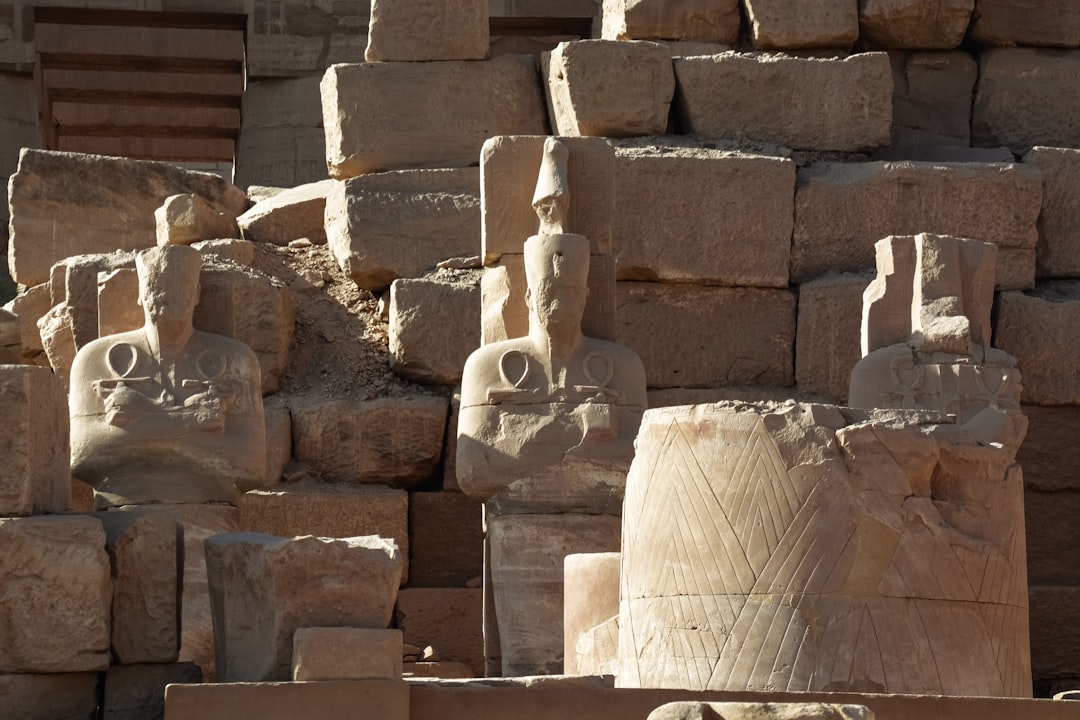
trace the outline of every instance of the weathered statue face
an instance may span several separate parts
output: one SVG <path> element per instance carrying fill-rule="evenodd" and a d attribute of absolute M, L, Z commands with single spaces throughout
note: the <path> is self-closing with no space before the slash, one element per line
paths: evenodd
<path fill-rule="evenodd" d="M 140 303 L 153 325 L 171 325 L 190 322 L 199 299 L 199 272 L 201 268 L 201 258 L 196 250 L 183 246 L 169 246 L 144 251 L 137 257 L 140 291 Z"/>
<path fill-rule="evenodd" d="M 588 293 L 586 285 L 564 278 L 546 278 L 537 283 L 535 290 L 530 288 L 530 303 L 534 304 L 534 310 L 545 328 L 559 328 L 570 327 L 580 324 L 585 308 Z"/>
<path fill-rule="evenodd" d="M 532 237 L 526 244 L 526 272 L 528 284 L 527 301 L 543 327 L 553 330 L 563 328 L 569 329 L 580 325 L 588 295 L 587 287 L 589 255 L 587 240 L 578 236 L 562 235 Z"/>

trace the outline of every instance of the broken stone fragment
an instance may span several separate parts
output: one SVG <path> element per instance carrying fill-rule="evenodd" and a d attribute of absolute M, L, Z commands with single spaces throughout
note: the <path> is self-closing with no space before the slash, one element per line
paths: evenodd
<path fill-rule="evenodd" d="M 324 180 L 287 189 L 257 202 L 236 220 L 245 239 L 255 242 L 267 242 L 285 246 L 297 238 L 307 238 L 313 243 L 326 243 L 324 218 L 327 195 L 336 184 L 334 180 Z"/>
<path fill-rule="evenodd" d="M 164 202 L 154 213 L 156 228 L 157 245 L 168 245 L 172 244 L 189 245 L 202 240 L 237 237 L 239 233 L 234 215 L 230 216 L 215 209 L 201 197 L 191 194 L 180 194 L 167 197 Z"/>

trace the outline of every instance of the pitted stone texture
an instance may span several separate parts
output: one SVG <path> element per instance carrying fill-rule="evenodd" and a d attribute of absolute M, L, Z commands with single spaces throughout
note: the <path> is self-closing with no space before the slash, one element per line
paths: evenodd
<path fill-rule="evenodd" d="M 0 630 L 0 672 L 58 673 L 104 670 L 109 664 L 111 587 L 109 559 L 105 550 L 105 533 L 100 522 L 91 517 L 52 515 L 22 518 L 0 519 Z"/>
<path fill-rule="evenodd" d="M 368 27 L 368 42 L 364 57 L 368 63 L 414 61 L 482 60 L 487 56 L 489 43 L 489 0 L 371 0 L 371 12 Z"/>
<path fill-rule="evenodd" d="M 206 558 L 215 631 L 215 651 L 218 680 L 226 682 L 253 682 L 289 679 L 294 632 L 301 627 L 354 627 L 385 628 L 390 622 L 404 563 L 394 541 L 372 536 L 335 539 L 308 536 L 286 539 L 254 533 L 221 534 L 206 541 Z"/>
<path fill-rule="evenodd" d="M 1080 277 L 1080 220 L 1074 211 L 1080 201 L 1080 150 L 1046 147 L 1034 147 L 1024 158 L 1025 164 L 1031 164 L 1041 171 L 1043 182 L 1042 208 L 1038 221 L 1039 235 L 1036 254 L 1036 277 Z"/>
<path fill-rule="evenodd" d="M 446 258 L 477 255 L 480 230 L 480 183 L 478 169 L 465 169 L 411 170 L 366 175 L 334 184 L 327 198 L 325 220 L 329 246 L 342 269 L 362 288 L 377 291 L 387 288 L 394 279 L 416 277 Z"/>
<path fill-rule="evenodd" d="M 420 397 L 409 399 L 384 399 L 355 403 L 342 400 L 334 401 L 298 403 L 291 406 L 295 457 L 320 472 L 326 480 L 359 483 L 383 483 L 398 487 L 410 488 L 425 482 L 437 466 L 442 454 L 443 434 L 446 422 L 447 400 L 437 397 Z"/>
<path fill-rule="evenodd" d="M 482 589 L 454 588 L 404 588 L 399 594 L 395 614 L 395 625 L 401 628 L 406 643 L 419 647 L 431 646 L 441 661 L 459 662 L 467 666 L 473 677 L 484 677 Z"/>
<path fill-rule="evenodd" d="M 202 240 L 222 238 L 234 238 L 239 236 L 235 216 L 219 211 L 198 195 L 188 194 L 178 194 L 167 197 L 155 211 L 157 245 L 181 244 L 189 245 Z"/>
<path fill-rule="evenodd" d="M 618 634 L 620 554 L 616 552 L 571 554 L 564 558 L 564 674 L 569 676 L 614 675 L 618 670 Z"/>
<path fill-rule="evenodd" d="M 860 42 L 873 47 L 896 49 L 953 49 L 963 41 L 976 0 L 863 0 L 859 5 Z"/>
<path fill-rule="evenodd" d="M 171 684 L 194 684 L 202 682 L 202 674 L 198 666 L 192 663 L 168 663 L 164 664 L 123 664 L 111 666 L 105 676 L 105 683 L 102 720 L 148 720 L 164 717 L 165 687 Z"/>
<path fill-rule="evenodd" d="M 1075 561 L 1074 555 L 1061 549 L 1076 547 L 1080 540 L 1080 525 L 1074 521 L 1080 509 L 1080 491 L 1072 489 L 1050 492 L 1033 490 L 1025 477 L 1026 490 L 1025 496 L 1026 539 L 1028 551 L 1028 577 L 1031 585 L 1069 586 L 1080 587 L 1080 568 Z M 1050 449 L 1058 460 L 1070 453 L 1059 449 Z M 1058 417 L 1064 420 L 1067 416 L 1059 411 Z M 1071 407 L 1064 410 L 1077 410 Z"/>
<path fill-rule="evenodd" d="M 715 720 L 874 720 L 875 714 L 864 705 L 832 704 L 809 702 L 712 702 L 678 701 L 662 705 L 648 715 L 648 720 L 701 720 L 706 717 Z"/>
<path fill-rule="evenodd" d="M 744 0 L 755 48 L 766 50 L 825 48 L 849 48 L 859 36 L 859 0 L 812 0 L 800 3 L 797 10 L 784 0 Z"/>
<path fill-rule="evenodd" d="M 425 384 L 454 385 L 460 383 L 463 367 L 470 353 L 481 345 L 481 294 L 477 274 L 476 281 L 470 282 L 465 278 L 433 276 L 421 279 L 398 279 L 391 284 L 390 298 L 389 339 L 390 367 L 400 376 Z M 447 318 L 454 318 L 454 322 L 447 322 Z"/>
<path fill-rule="evenodd" d="M 1044 406 L 1025 405 L 1022 410 L 1028 419 L 1028 431 L 1023 444 L 1017 454 L 1017 461 L 1024 467 L 1025 487 L 1030 491 L 1039 491 L 1049 495 L 1063 490 L 1080 491 L 1080 478 L 1072 470 L 1080 461 L 1080 444 L 1074 441 L 1074 429 L 1080 421 L 1080 406 Z M 1061 562 L 1074 564 L 1070 554 L 1058 553 Z M 1028 523 L 1029 531 L 1033 524 Z"/>
<path fill-rule="evenodd" d="M 70 497 L 69 432 L 66 416 L 67 395 L 63 382 L 48 369 L 28 366 L 0 365 L 0 422 L 5 430 L 0 435 L 0 515 L 29 515 L 67 510 Z"/>
<path fill-rule="evenodd" d="M 1074 347 L 1080 342 L 1080 281 L 1051 281 L 1039 285 L 1032 294 L 1009 292 L 1001 294 L 995 338 L 997 346 L 1016 357 L 1023 374 L 1022 402 L 1035 405 L 1080 405 L 1080 360 L 1062 349 Z"/>
<path fill-rule="evenodd" d="M 1076 678 L 1077 649 L 1080 645 L 1080 586 L 1032 586 L 1030 591 L 1031 607 L 1032 671 L 1037 678 Z"/>
<path fill-rule="evenodd" d="M 250 241 L 286 245 L 292 240 L 306 238 L 316 244 L 326 243 L 327 238 L 324 223 L 327 196 L 336 183 L 330 179 L 298 186 L 256 203 L 236 220 L 243 237 Z"/>
<path fill-rule="evenodd" d="M 385 63 L 334 66 L 328 69 L 321 83 L 329 174 L 337 180 L 375 171 L 421 167 L 457 167 L 477 164 L 482 143 L 490 136 L 505 134 L 543 134 L 545 113 L 534 58 L 508 55 L 482 62 L 454 61 L 421 64 Z"/>
<path fill-rule="evenodd" d="M 291 667 L 293 681 L 363 680 L 378 679 L 400 679 L 402 675 L 403 649 L 402 631 L 395 629 L 377 629 L 342 627 L 309 627 L 297 629 L 294 634 Z"/>
<path fill-rule="evenodd" d="M 889 53 L 893 74 L 893 148 L 910 148 L 967 147 L 970 143 L 971 99 L 978 76 L 978 63 L 969 55 L 961 51 L 943 52 L 908 52 L 896 51 Z"/>
<path fill-rule="evenodd" d="M 9 200 L 11 216 L 9 248 L 9 266 L 13 278 L 20 284 L 33 285 L 48 281 L 50 268 L 55 262 L 74 255 L 153 247 L 156 241 L 154 211 L 171 195 L 187 193 L 198 195 L 217 211 L 235 217 L 245 209 L 247 200 L 243 192 L 215 175 L 188 171 L 163 163 L 62 152 L 26 149 L 22 152 L 18 172 L 11 178 Z"/>
<path fill-rule="evenodd" d="M 981 54 L 979 78 L 972 111 L 972 145 L 984 147 L 1006 146 L 1015 152 L 1022 153 L 1037 145 L 1060 147 L 1080 147 L 1080 86 L 1074 80 L 1080 72 L 1080 52 L 1067 50 L 1052 50 L 1023 47 L 990 49 Z"/>
<path fill-rule="evenodd" d="M 795 351 L 795 377 L 800 390 L 829 397 L 838 402 L 846 401 L 851 370 L 861 357 L 859 326 L 853 321 L 862 313 L 863 293 L 870 281 L 866 275 L 846 274 L 836 274 L 825 276 L 799 285 L 798 315 Z"/>
<path fill-rule="evenodd" d="M 693 281 L 732 286 L 787 287 L 796 164 L 789 159 L 692 147 L 641 150 L 628 145 L 617 149 L 616 200 L 612 234 L 618 239 L 615 251 L 617 279 Z"/>
<path fill-rule="evenodd" d="M 1069 0 L 976 0 L 971 29 L 971 39 L 980 44 L 1007 46 L 1034 46 L 1075 47 L 1080 46 L 1080 7 Z"/>
<path fill-rule="evenodd" d="M 874 243 L 890 235 L 909 235 L 925 232 L 980 240 L 998 245 L 997 288 L 1002 289 L 1028 288 L 1034 284 L 1034 258 L 1042 190 L 1039 171 L 1021 164 L 931 163 L 927 162 L 875 162 L 858 164 L 822 163 L 803 168 L 798 171 L 792 253 L 792 282 L 804 282 L 831 270 L 856 272 L 874 266 Z"/>
<path fill-rule="evenodd" d="M 888 145 L 891 138 L 893 88 L 889 60 L 885 53 L 862 53 L 843 60 L 802 58 L 786 56 L 725 53 L 719 55 L 674 58 L 677 87 L 677 108 L 686 131 L 701 138 L 747 140 L 774 143 L 802 150 L 858 151 Z M 784 97 L 784 103 L 771 102 L 774 97 Z M 761 87 L 770 87 L 768 94 L 760 94 Z"/>
<path fill-rule="evenodd" d="M 98 672 L 68 673 L 43 674 L 0 674 L 0 716 L 22 720 L 98 720 Z"/>
<path fill-rule="evenodd" d="M 241 128 L 237 143 L 235 166 L 235 182 L 242 187 L 257 185 L 289 188 L 327 178 L 325 137 L 320 99 L 320 74 L 308 77 L 288 78 L 249 78 L 242 96 Z M 281 35 L 275 33 L 273 37 L 276 47 L 284 49 Z M 255 73 L 255 59 L 249 55 L 248 73 Z M 256 6 L 256 19 L 262 6 Z M 267 21 L 267 27 L 276 23 Z"/>
<path fill-rule="evenodd" d="M 565 136 L 627 137 L 666 134 L 668 117 L 675 86 L 670 52 L 659 44 L 638 41 L 583 40 L 560 43 L 545 60 L 544 73 L 553 114 L 550 120 L 554 134 Z"/>
<path fill-rule="evenodd" d="M 483 518 L 482 503 L 459 492 L 420 492 L 409 495 L 409 525 L 410 587 L 465 587 L 468 582 L 483 576 Z"/>
<path fill-rule="evenodd" d="M 628 0 L 602 0 L 602 38 L 616 40 L 638 39 L 643 40 L 682 40 L 712 43 L 732 44 L 738 41 L 740 26 L 739 4 L 737 0 Z"/>
<path fill-rule="evenodd" d="M 796 295 L 789 290 L 748 288 L 718 288 L 689 285 L 619 282 L 618 339 L 642 357 L 649 387 L 744 385 L 788 386 L 794 383 L 794 359 Z M 724 328 L 723 332 L 701 332 L 706 327 Z"/>

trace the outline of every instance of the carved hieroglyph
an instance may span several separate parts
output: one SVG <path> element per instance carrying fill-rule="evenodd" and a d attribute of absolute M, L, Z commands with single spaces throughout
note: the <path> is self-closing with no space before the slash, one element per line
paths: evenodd
<path fill-rule="evenodd" d="M 669 687 L 696 690 L 835 691 L 1031 697 L 1022 477 L 1010 447 L 985 443 L 941 414 L 902 411 L 861 411 L 790 403 L 786 405 L 692 406 L 650 410 L 645 414 L 627 487 L 623 524 L 618 685 L 625 687 Z"/>
<path fill-rule="evenodd" d="M 265 473 L 265 437 L 258 359 L 247 346 L 233 339 L 193 330 L 192 317 L 199 295 L 200 252 L 188 246 L 169 246 L 142 251 L 137 257 L 140 297 L 146 323 L 140 329 L 98 339 L 81 348 L 72 366 L 69 401 L 71 424 L 71 465 L 74 476 L 94 486 L 98 507 L 146 503 L 236 502 L 236 483 L 258 484 Z"/>

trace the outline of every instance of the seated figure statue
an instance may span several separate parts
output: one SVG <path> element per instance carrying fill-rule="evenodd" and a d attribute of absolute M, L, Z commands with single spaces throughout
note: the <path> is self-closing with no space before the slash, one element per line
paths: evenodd
<path fill-rule="evenodd" d="M 193 312 L 199 298 L 200 252 L 188 246 L 166 246 L 145 250 L 138 255 L 139 299 L 146 320 L 143 328 L 97 339 L 80 349 L 72 365 L 69 402 L 71 426 L 71 464 L 73 476 L 93 486 L 98 508 L 125 504 L 235 502 L 238 488 L 258 482 L 265 473 L 265 439 L 259 364 L 252 350 L 239 341 L 193 329 Z"/>

